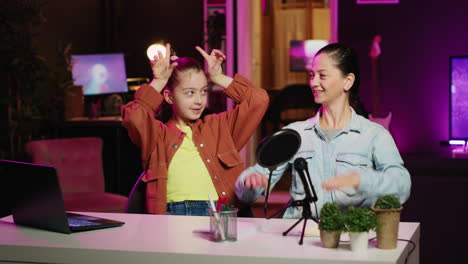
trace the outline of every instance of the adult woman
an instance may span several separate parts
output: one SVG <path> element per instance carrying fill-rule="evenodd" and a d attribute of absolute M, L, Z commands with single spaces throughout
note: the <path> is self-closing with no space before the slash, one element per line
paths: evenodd
<path fill-rule="evenodd" d="M 244 164 L 238 152 L 245 145 L 263 117 L 268 105 L 268 96 L 264 90 L 254 87 L 248 80 L 237 74 L 233 80 L 222 73 L 221 64 L 226 57 L 219 50 L 213 50 L 210 55 L 200 48 L 196 47 L 208 63 L 208 75 L 212 82 L 226 89 L 225 94 L 238 103 L 232 110 L 200 118 L 207 104 L 207 78 L 201 65 L 192 58 L 178 58 L 171 63 L 169 56 L 170 45 L 166 44 L 166 56 L 159 53 L 152 65 L 154 78 L 150 85 L 145 84 L 136 91 L 135 100 L 126 105 L 123 112 L 123 122 L 133 142 L 141 148 L 141 156 L 146 172 L 143 180 L 147 182 L 146 197 L 146 204 L 148 213 L 191 215 L 208 215 L 208 193 L 216 200 L 220 197 L 225 197 L 230 204 L 237 202 L 234 192 L 234 183 L 237 177 L 244 169 Z M 164 101 L 169 105 L 172 111 L 171 119 L 165 124 L 153 117 L 155 113 Z"/>
<path fill-rule="evenodd" d="M 288 162 L 278 167 L 272 174 L 272 185 L 276 183 L 290 164 L 297 158 L 302 157 L 307 161 L 312 183 L 315 187 L 318 199 L 317 206 L 319 211 L 323 204 L 327 202 L 335 202 L 343 208 L 351 205 L 358 206 L 369 206 L 382 194 L 396 194 L 402 202 L 408 200 L 411 184 L 409 172 L 403 167 L 403 162 L 390 133 L 381 126 L 368 120 L 357 114 L 353 108 L 359 100 L 358 96 L 359 80 L 359 68 L 357 54 L 352 49 L 337 43 L 326 45 L 320 50 L 314 58 L 310 74 L 310 86 L 316 103 L 322 104 L 317 115 L 307 120 L 293 123 L 285 127 L 295 130 L 300 134 L 302 142 L 297 154 Z M 268 172 L 265 168 L 256 165 L 247 169 L 241 174 L 236 182 L 236 193 L 239 199 L 246 202 L 252 202 L 265 191 Z M 297 173 L 293 169 L 293 177 L 290 192 L 292 199 L 299 200 L 304 198 L 304 188 Z M 301 218 L 301 209 L 296 207 L 287 209 L 283 217 L 288 218 Z M 316 218 L 318 213 L 313 210 L 313 214 Z"/>

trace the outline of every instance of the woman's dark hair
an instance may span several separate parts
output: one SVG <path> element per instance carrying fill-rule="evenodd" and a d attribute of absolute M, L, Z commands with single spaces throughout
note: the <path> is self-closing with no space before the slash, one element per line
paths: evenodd
<path fill-rule="evenodd" d="M 331 57 L 336 63 L 336 67 L 345 75 L 352 73 L 355 75 L 355 79 L 353 85 L 350 90 L 349 102 L 351 106 L 358 114 L 363 116 L 367 118 L 369 113 L 365 110 L 364 106 L 360 100 L 359 94 L 360 78 L 360 72 L 359 61 L 357 52 L 353 49 L 342 44 L 338 43 L 333 43 L 324 47 L 317 52 L 316 56 L 319 54 L 324 53 Z"/>
<path fill-rule="evenodd" d="M 182 57 L 172 61 L 170 63 L 177 62 L 178 64 L 174 69 L 164 89 L 165 90 L 173 91 L 176 86 L 180 83 L 180 74 L 188 70 L 195 70 L 195 72 L 200 72 L 200 71 L 204 73 L 203 67 L 196 59 L 189 57 Z M 156 118 L 160 120 L 161 122 L 165 123 L 171 119 L 172 115 L 172 110 L 171 106 L 164 100 L 160 107 L 156 111 Z"/>

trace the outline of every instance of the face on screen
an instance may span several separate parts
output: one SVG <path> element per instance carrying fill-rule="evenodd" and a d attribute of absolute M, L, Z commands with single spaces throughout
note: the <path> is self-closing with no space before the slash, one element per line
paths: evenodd
<path fill-rule="evenodd" d="M 109 76 L 106 66 L 105 66 L 101 64 L 95 64 L 91 69 L 90 75 L 91 73 L 92 82 L 98 83 L 101 84 L 105 83 Z"/>
<path fill-rule="evenodd" d="M 117 93 L 123 93 L 128 91 L 127 81 L 124 58 L 123 54 L 96 54 L 94 55 L 76 55 L 72 56 L 74 63 L 72 74 L 73 73 L 74 84 L 83 86 L 83 95 L 93 95 Z"/>

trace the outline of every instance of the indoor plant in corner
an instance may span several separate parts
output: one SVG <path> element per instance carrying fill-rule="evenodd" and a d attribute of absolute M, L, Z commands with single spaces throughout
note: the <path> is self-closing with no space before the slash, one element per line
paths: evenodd
<path fill-rule="evenodd" d="M 378 198 L 376 202 L 372 205 L 371 209 L 375 212 L 377 219 L 378 226 L 377 229 L 377 247 L 383 249 L 392 249 L 396 248 L 397 244 L 398 234 L 399 228 L 400 216 L 402 208 L 400 201 L 395 195 L 385 195 Z"/>
<path fill-rule="evenodd" d="M 323 247 L 328 248 L 337 248 L 340 240 L 341 233 L 344 229 L 344 220 L 343 215 L 337 204 L 333 203 L 325 203 L 320 211 L 319 227 L 320 233 L 320 237 Z"/>
<path fill-rule="evenodd" d="M 351 246 L 351 250 L 357 252 L 362 252 L 367 250 L 368 244 L 368 232 L 371 230 L 375 230 L 377 226 L 376 218 L 374 212 L 368 208 L 358 208 L 353 206 L 349 206 L 344 212 L 344 217 L 346 230 L 349 234 Z"/>

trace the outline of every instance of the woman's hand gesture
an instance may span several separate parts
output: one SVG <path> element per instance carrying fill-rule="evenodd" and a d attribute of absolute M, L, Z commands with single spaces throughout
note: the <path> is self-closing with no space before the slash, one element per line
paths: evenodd
<path fill-rule="evenodd" d="M 253 172 L 247 176 L 244 182 L 244 185 L 246 189 L 252 189 L 256 190 L 261 187 L 265 188 L 263 189 L 267 189 L 267 187 L 268 181 L 265 175 L 261 173 Z"/>
<path fill-rule="evenodd" d="M 208 67 L 207 71 L 210 78 L 213 81 L 218 77 L 222 75 L 222 69 L 221 65 L 226 58 L 226 57 L 220 50 L 214 49 L 211 52 L 211 54 L 206 53 L 203 49 L 198 46 L 196 46 L 196 48 L 204 58 L 206 61 L 208 65 Z"/>
<path fill-rule="evenodd" d="M 360 176 L 359 174 L 355 172 L 350 172 L 352 173 L 346 174 L 338 175 L 322 183 L 322 188 L 327 191 L 337 190 L 345 188 L 358 188 L 360 184 Z"/>

